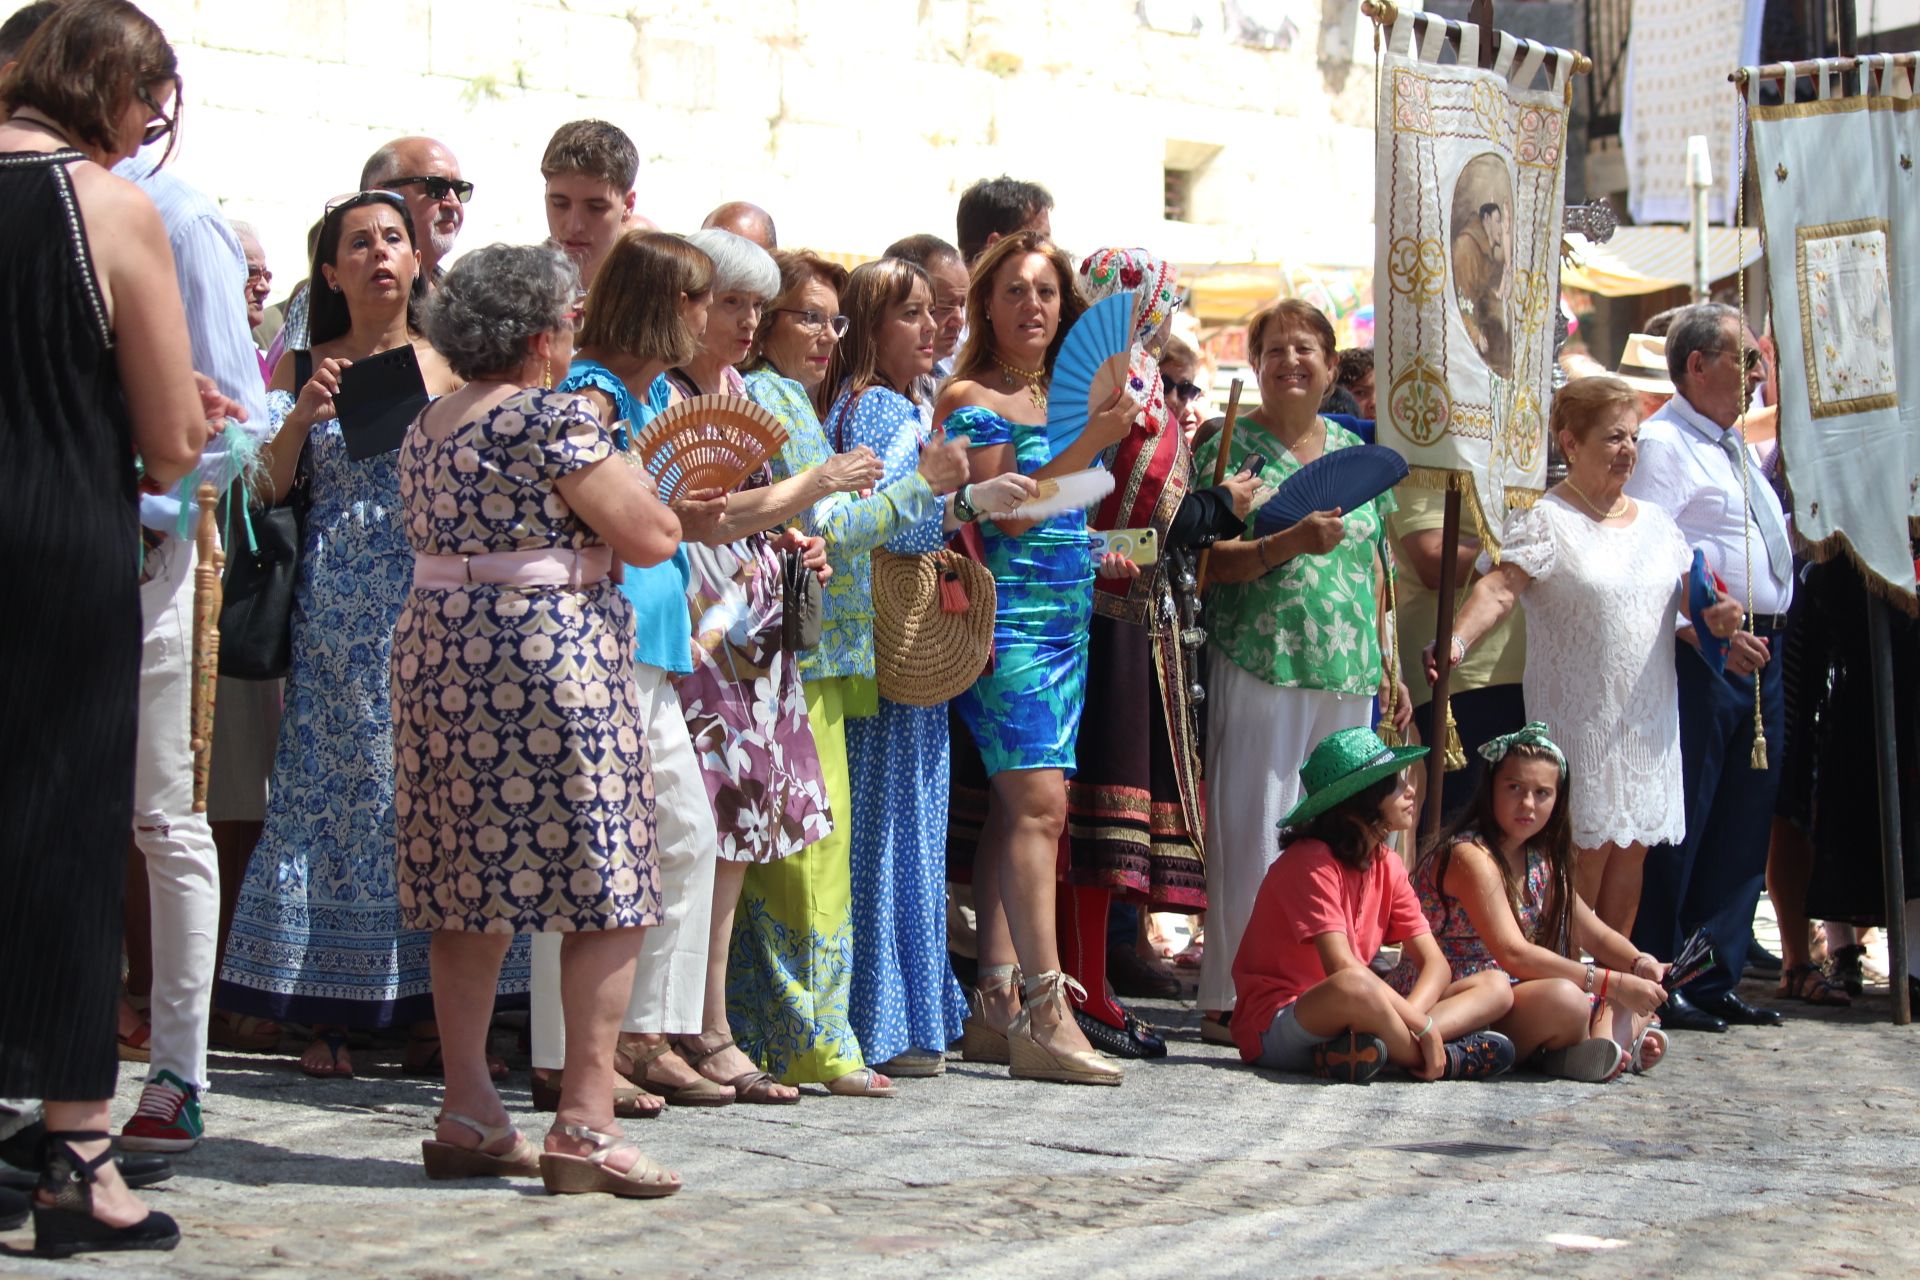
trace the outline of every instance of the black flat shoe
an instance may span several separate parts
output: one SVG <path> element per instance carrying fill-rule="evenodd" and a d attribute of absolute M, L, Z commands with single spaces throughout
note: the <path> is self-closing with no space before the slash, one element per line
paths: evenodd
<path fill-rule="evenodd" d="M 1729 1024 L 1756 1026 L 1777 1026 L 1784 1023 L 1784 1015 L 1776 1009 L 1754 1007 L 1732 992 L 1710 1000 L 1699 1002 L 1697 1007 L 1712 1016 L 1722 1019 Z"/>
<path fill-rule="evenodd" d="M 92 1216 L 92 1186 L 98 1179 L 98 1171 L 112 1156 L 112 1146 L 90 1159 L 79 1156 L 72 1143 L 111 1140 L 105 1132 L 47 1132 L 44 1163 L 39 1191 L 51 1200 L 50 1205 L 36 1201 L 32 1207 L 35 1238 L 34 1255 L 62 1259 L 79 1253 L 174 1249 L 181 1239 L 177 1224 L 166 1214 L 151 1211 L 138 1223 L 116 1228 Z"/>
<path fill-rule="evenodd" d="M 31 1202 L 27 1196 L 9 1189 L 0 1189 L 0 1231 L 9 1231 L 24 1225 L 30 1215 Z"/>
<path fill-rule="evenodd" d="M 1694 1004 L 1682 994 L 1675 991 L 1658 1011 L 1661 1026 L 1668 1031 L 1678 1030 L 1702 1032 L 1723 1033 L 1729 1029 L 1726 1021 Z"/>
<path fill-rule="evenodd" d="M 1139 1059 L 1146 1056 L 1131 1032 L 1127 1029 L 1114 1027 L 1076 1008 L 1073 1012 L 1077 1024 L 1094 1049 L 1114 1058 L 1125 1059 Z"/>
<path fill-rule="evenodd" d="M 31 1193 L 38 1183 L 38 1176 L 45 1163 L 45 1141 L 47 1134 L 43 1121 L 36 1120 L 0 1140 L 0 1158 L 14 1170 L 0 1169 L 0 1187 Z M 166 1181 L 175 1174 L 170 1160 L 163 1154 L 115 1152 L 115 1167 L 130 1189 L 138 1189 Z"/>
<path fill-rule="evenodd" d="M 1168 1050 L 1167 1043 L 1157 1031 L 1128 1011 L 1125 1015 L 1127 1031 L 1132 1037 L 1139 1050 L 1139 1056 L 1144 1059 L 1156 1059 L 1166 1057 Z"/>
<path fill-rule="evenodd" d="M 1744 976 L 1778 978 L 1784 970 L 1783 960 L 1756 942 L 1749 945 L 1744 967 Z"/>

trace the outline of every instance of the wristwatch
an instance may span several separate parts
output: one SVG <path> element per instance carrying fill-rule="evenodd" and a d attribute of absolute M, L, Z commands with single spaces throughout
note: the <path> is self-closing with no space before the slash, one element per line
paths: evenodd
<path fill-rule="evenodd" d="M 956 516 L 964 523 L 971 523 L 977 520 L 980 513 L 973 507 L 968 498 L 971 484 L 963 486 L 954 493 L 953 505 Z"/>

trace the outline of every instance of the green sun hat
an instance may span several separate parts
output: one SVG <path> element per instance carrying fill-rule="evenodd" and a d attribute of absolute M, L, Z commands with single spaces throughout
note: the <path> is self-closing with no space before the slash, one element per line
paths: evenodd
<path fill-rule="evenodd" d="M 1387 747 L 1371 728 L 1358 727 L 1337 731 L 1317 744 L 1299 771 L 1304 794 L 1294 808 L 1281 822 L 1282 827 L 1292 827 L 1319 815 L 1428 754 L 1428 746 Z"/>

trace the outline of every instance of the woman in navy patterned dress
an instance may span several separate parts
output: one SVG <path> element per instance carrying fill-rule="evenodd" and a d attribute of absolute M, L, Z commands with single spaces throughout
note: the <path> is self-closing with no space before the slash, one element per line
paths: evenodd
<path fill-rule="evenodd" d="M 981 526 L 998 596 L 994 670 L 955 703 L 991 778 L 989 808 L 975 860 L 973 890 L 978 914 L 981 1012 L 966 1052 L 970 1058 L 1010 1062 L 1015 1077 L 1093 1084 L 1119 1084 L 1121 1068 L 1092 1048 L 1072 1017 L 1066 993 L 1077 984 L 1061 972 L 1055 918 L 1056 858 L 1066 814 L 1065 779 L 1074 767 L 1074 747 L 1084 695 L 1095 560 L 1083 510 L 1072 510 L 1041 520 L 986 520 Z M 1046 387 L 1065 332 L 1086 307 L 1075 290 L 1075 271 L 1063 252 L 1037 233 L 1023 232 L 999 241 L 977 262 L 968 296 L 969 337 L 935 413 L 951 435 L 971 438 L 973 475 L 991 475 L 1012 466 L 1040 480 L 1083 471 L 1126 435 L 1141 406 L 1122 386 L 1069 446 L 1053 456 L 1046 437 Z"/>

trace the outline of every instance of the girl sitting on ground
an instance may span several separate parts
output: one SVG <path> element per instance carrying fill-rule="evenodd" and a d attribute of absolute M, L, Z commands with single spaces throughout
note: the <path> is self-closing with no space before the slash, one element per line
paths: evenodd
<path fill-rule="evenodd" d="M 1511 1008 L 1492 1025 L 1514 1042 L 1517 1056 L 1551 1075 L 1589 1082 L 1607 1082 L 1629 1067 L 1638 1073 L 1657 1062 L 1666 1049 L 1665 1035 L 1648 1024 L 1664 998 L 1664 967 L 1603 922 L 1574 891 L 1575 849 L 1564 796 L 1568 785 L 1567 760 L 1539 722 L 1485 743 L 1480 753 L 1488 763 L 1472 802 L 1422 855 L 1412 880 L 1441 954 L 1457 976 L 1504 972 L 1513 983 Z M 1385 980 L 1403 994 L 1414 990 L 1425 974 L 1405 959 Z M 1605 968 L 1578 958 L 1584 950 Z"/>
<path fill-rule="evenodd" d="M 1484 1078 L 1509 1070 L 1515 1060 L 1514 1047 L 1504 1035 L 1482 1029 L 1508 1014 L 1514 999 L 1505 975 L 1483 972 L 1456 981 L 1420 910 L 1401 860 L 1383 844 L 1392 833 L 1412 829 L 1415 817 L 1414 789 L 1404 767 L 1427 754 L 1427 747 L 1387 748 L 1370 728 L 1348 728 L 1321 740 L 1299 772 L 1304 796 L 1286 818 L 1282 853 L 1263 879 L 1231 971 L 1239 999 L 1231 1025 L 1244 1061 L 1364 1085 L 1390 1061 L 1420 1080 Z M 1417 979 L 1405 992 L 1393 990 L 1368 966 L 1384 942 L 1400 942 Z"/>

